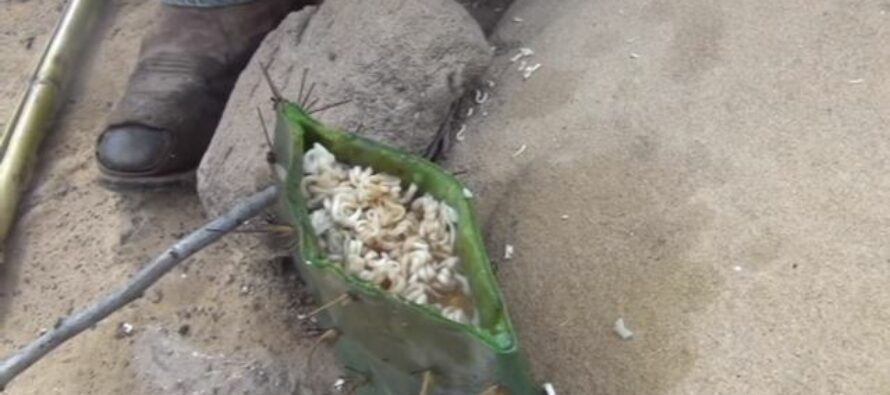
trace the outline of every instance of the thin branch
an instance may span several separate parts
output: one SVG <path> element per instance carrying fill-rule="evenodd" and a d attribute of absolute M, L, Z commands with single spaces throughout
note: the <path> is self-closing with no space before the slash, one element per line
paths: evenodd
<path fill-rule="evenodd" d="M 219 239 L 227 232 L 235 229 L 245 221 L 255 216 L 274 203 L 279 191 L 279 186 L 271 186 L 239 202 L 231 210 L 178 241 L 141 270 L 123 286 L 96 303 L 83 309 L 72 315 L 59 320 L 55 327 L 26 346 L 0 361 L 0 390 L 19 374 L 64 342 L 92 326 L 129 303 L 143 296 L 145 291 L 178 264 Z"/>

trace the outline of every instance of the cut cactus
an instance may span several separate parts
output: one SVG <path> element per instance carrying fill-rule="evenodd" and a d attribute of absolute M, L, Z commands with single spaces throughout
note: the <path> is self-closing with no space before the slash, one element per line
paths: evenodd
<path fill-rule="evenodd" d="M 338 356 L 362 395 L 414 395 L 426 390 L 429 395 L 466 395 L 487 394 L 510 395 L 537 395 L 541 390 L 532 380 L 490 265 L 471 203 L 459 181 L 429 161 L 356 135 L 324 126 L 296 104 L 281 101 L 276 104 L 278 116 L 274 146 L 277 161 L 274 165 L 283 185 L 284 197 L 278 207 L 281 216 L 298 229 L 299 247 L 295 255 L 301 274 L 321 304 L 334 301 L 321 315 L 321 324 L 340 333 L 336 344 Z M 347 273 L 339 264 L 326 259 L 309 219 L 306 201 L 300 187 L 303 176 L 303 154 L 316 143 L 321 144 L 339 160 L 351 166 L 363 166 L 398 177 L 405 185 L 416 184 L 422 191 L 451 206 L 458 214 L 454 251 L 462 263 L 462 271 L 469 280 L 479 324 L 463 324 L 445 318 L 433 307 L 411 303 Z"/>

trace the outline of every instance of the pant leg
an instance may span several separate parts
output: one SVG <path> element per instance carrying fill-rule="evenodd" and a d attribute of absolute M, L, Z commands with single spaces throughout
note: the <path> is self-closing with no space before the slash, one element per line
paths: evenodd
<path fill-rule="evenodd" d="M 261 0 L 161 0 L 164 4 L 176 6 L 191 7 L 220 7 L 244 4 Z"/>

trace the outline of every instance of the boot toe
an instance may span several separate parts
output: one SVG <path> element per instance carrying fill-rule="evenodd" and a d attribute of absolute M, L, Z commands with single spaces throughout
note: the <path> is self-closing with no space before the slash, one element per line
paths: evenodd
<path fill-rule="evenodd" d="M 169 148 L 170 137 L 166 131 L 137 125 L 127 125 L 110 128 L 104 132 L 97 146 L 97 157 L 102 166 L 109 171 L 120 173 L 142 173 L 151 172 L 157 168 L 163 161 Z"/>

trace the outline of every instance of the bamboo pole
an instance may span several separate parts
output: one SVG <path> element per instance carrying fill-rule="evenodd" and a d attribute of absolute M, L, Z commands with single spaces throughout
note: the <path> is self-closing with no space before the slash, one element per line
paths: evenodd
<path fill-rule="evenodd" d="M 25 188 L 40 143 L 54 120 L 55 114 L 63 102 L 64 89 L 78 58 L 98 19 L 106 0 L 70 0 L 67 5 L 46 46 L 32 76 L 28 86 L 0 137 L 0 244 L 5 239 L 11 228 L 22 192 Z"/>

